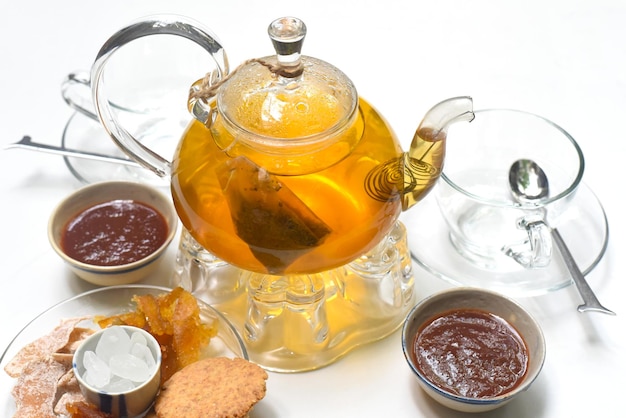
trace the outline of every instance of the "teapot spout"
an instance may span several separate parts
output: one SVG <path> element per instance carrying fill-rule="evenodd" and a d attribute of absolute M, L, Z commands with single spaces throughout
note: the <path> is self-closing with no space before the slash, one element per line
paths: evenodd
<path fill-rule="evenodd" d="M 445 100 L 434 106 L 427 113 L 415 133 L 409 151 L 404 153 L 403 160 L 404 184 L 402 194 L 402 210 L 407 210 L 419 201 L 432 189 L 442 172 L 445 154 L 445 145 L 448 127 L 454 123 L 462 121 L 470 122 L 474 119 L 473 104 L 472 98 L 468 96 L 462 96 Z"/>

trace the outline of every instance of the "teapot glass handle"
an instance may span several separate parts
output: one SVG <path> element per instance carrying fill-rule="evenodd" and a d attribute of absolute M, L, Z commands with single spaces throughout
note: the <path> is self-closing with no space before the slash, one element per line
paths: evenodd
<path fill-rule="evenodd" d="M 161 177 L 165 177 L 170 175 L 171 162 L 159 155 L 142 144 L 120 125 L 109 102 L 104 85 L 103 78 L 106 63 L 116 50 L 133 40 L 147 36 L 160 34 L 181 36 L 195 42 L 210 54 L 215 62 L 216 66 L 215 72 L 218 79 L 226 76 L 229 70 L 228 63 L 224 49 L 214 34 L 197 22 L 185 17 L 169 15 L 157 15 L 148 17 L 124 27 L 109 38 L 100 50 L 92 67 L 90 75 L 93 101 L 98 118 L 111 138 L 132 158 Z"/>

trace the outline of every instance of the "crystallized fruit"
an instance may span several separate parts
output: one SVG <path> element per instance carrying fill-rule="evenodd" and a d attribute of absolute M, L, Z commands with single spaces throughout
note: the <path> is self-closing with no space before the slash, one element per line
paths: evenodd
<path fill-rule="evenodd" d="M 118 315 L 102 318 L 96 318 L 96 322 L 103 328 L 113 325 L 130 325 L 140 327 L 152 334 L 160 344 L 162 352 L 161 381 L 165 382 L 177 371 L 201 358 L 202 351 L 209 343 L 211 338 L 217 334 L 217 325 L 213 323 L 207 324 L 202 322 L 200 309 L 194 295 L 179 287 L 170 292 L 156 296 L 151 294 L 134 296 L 133 301 L 136 305 L 136 310 Z"/>

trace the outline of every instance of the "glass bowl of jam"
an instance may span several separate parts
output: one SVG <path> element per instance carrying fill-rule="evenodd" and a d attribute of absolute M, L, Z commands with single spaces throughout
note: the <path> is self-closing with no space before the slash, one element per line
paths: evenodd
<path fill-rule="evenodd" d="M 133 283 L 139 281 L 156 271 L 167 248 L 176 234 L 178 223 L 178 218 L 170 198 L 151 186 L 131 181 L 108 181 L 91 184 L 76 191 L 61 201 L 51 215 L 48 225 L 48 238 L 53 248 L 76 275 L 90 283 L 103 286 L 119 285 Z"/>
<path fill-rule="evenodd" d="M 544 335 L 538 323 L 523 307 L 511 299 L 494 292 L 475 288 L 454 288 L 433 295 L 423 300 L 414 307 L 405 320 L 402 331 L 402 346 L 405 357 L 421 388 L 437 402 L 452 409 L 464 412 L 484 412 L 498 408 L 528 389 L 543 367 L 546 352 Z"/>

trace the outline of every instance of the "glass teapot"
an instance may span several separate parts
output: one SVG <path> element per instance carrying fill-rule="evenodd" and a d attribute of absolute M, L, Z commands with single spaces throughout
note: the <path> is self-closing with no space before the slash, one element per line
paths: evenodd
<path fill-rule="evenodd" d="M 323 366 L 360 343 L 381 338 L 398 327 L 414 300 L 410 260 L 399 215 L 424 197 L 435 184 L 443 167 L 446 131 L 450 123 L 473 120 L 472 101 L 468 96 L 449 99 L 433 107 L 419 125 L 408 152 L 403 152 L 391 128 L 376 110 L 360 96 L 350 79 L 332 64 L 300 54 L 307 28 L 299 18 L 280 18 L 270 24 L 268 31 L 277 55 L 248 60 L 230 73 L 225 52 L 215 36 L 196 22 L 177 17 L 158 16 L 137 22 L 114 35 L 102 48 L 92 68 L 91 79 L 94 101 L 100 120 L 115 142 L 132 158 L 161 176 L 170 176 L 172 196 L 183 226 L 175 284 L 182 284 L 227 313 L 244 334 L 252 360 L 273 370 L 299 371 Z M 138 37 L 155 34 L 184 36 L 202 46 L 214 59 L 216 68 L 191 86 L 188 107 L 194 118 L 184 133 L 171 162 L 145 147 L 120 125 L 108 102 L 103 77 L 106 62 L 116 49 Z"/>

